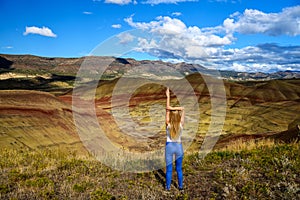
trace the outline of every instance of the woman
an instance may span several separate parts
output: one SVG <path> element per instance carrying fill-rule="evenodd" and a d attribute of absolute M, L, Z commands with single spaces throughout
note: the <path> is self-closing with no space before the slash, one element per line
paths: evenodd
<path fill-rule="evenodd" d="M 170 104 L 170 95 L 169 88 L 167 88 L 166 93 L 167 98 L 166 107 L 166 128 L 167 140 L 165 149 L 166 171 L 166 190 L 169 191 L 170 189 L 172 178 L 172 171 L 173 155 L 175 155 L 175 162 L 178 181 L 179 190 L 183 190 L 183 182 L 182 163 L 184 152 L 183 154 L 183 149 L 181 141 L 181 137 L 184 123 L 184 108 L 182 107 L 171 107 Z"/>

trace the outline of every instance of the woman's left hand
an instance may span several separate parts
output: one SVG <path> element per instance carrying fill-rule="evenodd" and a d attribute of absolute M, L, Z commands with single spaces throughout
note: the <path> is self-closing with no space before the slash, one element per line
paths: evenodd
<path fill-rule="evenodd" d="M 166 96 L 169 97 L 170 97 L 169 87 L 168 89 L 167 87 L 166 92 Z"/>

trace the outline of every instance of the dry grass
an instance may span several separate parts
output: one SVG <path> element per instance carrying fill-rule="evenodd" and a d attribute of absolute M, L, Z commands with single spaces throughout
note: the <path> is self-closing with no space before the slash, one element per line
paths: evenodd
<path fill-rule="evenodd" d="M 152 172 L 146 173 L 128 173 L 120 171 L 115 171 L 104 165 L 91 156 L 78 156 L 76 152 L 69 151 L 65 149 L 57 149 L 53 148 L 51 149 L 36 150 L 34 151 L 30 150 L 18 151 L 20 150 L 2 149 L 0 156 L 1 159 L 0 164 L 1 169 L 0 188 L 0 199 L 85 199 L 161 199 L 164 190 L 161 182 L 156 179 L 156 175 Z M 173 191 L 172 196 L 179 196 L 179 192 Z"/>
<path fill-rule="evenodd" d="M 57 148 L 34 150 L 22 149 L 24 150 L 1 149 L 0 154 L 0 199 L 269 199 L 296 199 L 300 197 L 299 176 L 300 172 L 299 145 L 295 144 L 287 145 L 282 143 L 281 145 L 261 146 L 252 150 L 245 150 L 237 152 L 231 151 L 220 151 L 212 152 L 200 161 L 198 154 L 185 155 L 183 164 L 185 192 L 181 194 L 173 186 L 170 194 L 164 192 L 164 170 L 140 173 L 130 173 L 114 170 L 97 161 L 91 156 L 81 156 L 73 151 Z M 176 172 L 173 177 L 176 186 Z"/>
<path fill-rule="evenodd" d="M 244 151 L 246 150 L 249 151 L 263 147 L 272 147 L 276 144 L 275 143 L 274 139 L 262 139 L 254 140 L 254 139 L 246 141 L 243 139 L 237 139 L 237 140 L 227 143 L 225 147 L 218 149 L 218 151 L 231 151 L 235 152 Z"/>

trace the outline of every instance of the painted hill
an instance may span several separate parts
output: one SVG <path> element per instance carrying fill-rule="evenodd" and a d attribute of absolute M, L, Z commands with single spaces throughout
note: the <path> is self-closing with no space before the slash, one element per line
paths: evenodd
<path fill-rule="evenodd" d="M 299 102 L 300 96 L 298 80 L 278 80 L 272 81 L 260 82 L 252 85 L 235 83 L 224 81 L 225 88 L 226 92 L 227 104 L 226 120 L 221 134 L 226 138 L 232 138 L 232 140 L 243 137 L 245 141 L 260 138 L 264 139 L 270 137 L 281 139 L 275 135 L 284 133 L 289 129 L 285 138 L 292 139 L 297 139 L 298 135 L 297 129 L 289 128 L 293 122 L 296 126 L 298 124 L 294 121 L 300 118 L 300 106 Z M 121 102 L 123 97 L 128 91 L 127 86 L 138 88 L 131 96 L 129 103 L 130 112 L 130 116 L 119 116 L 131 118 L 141 126 L 155 121 L 163 126 L 164 122 L 164 114 L 157 110 L 151 110 L 151 106 L 156 105 L 165 106 L 165 88 L 162 86 L 171 81 L 159 81 L 141 86 L 144 80 L 140 78 L 125 78 L 126 85 L 118 85 L 119 89 L 125 93 L 119 93 L 114 98 L 117 102 Z M 199 74 L 193 74 L 185 77 L 191 84 L 195 92 L 199 99 L 200 121 L 200 128 L 196 134 L 197 135 L 191 149 L 198 149 L 209 127 L 211 114 L 210 95 L 203 77 Z M 114 127 L 109 130 L 110 135 L 119 138 L 122 134 L 114 120 L 112 113 L 112 94 L 119 80 L 119 78 L 112 81 L 106 81 L 100 82 L 96 90 L 95 98 L 96 107 L 103 113 L 98 115 L 99 122 L 104 123 L 108 118 L 110 127 Z M 139 149 L 150 149 L 153 147 L 163 146 L 164 136 L 165 138 L 163 127 L 157 127 L 153 126 L 153 132 L 159 132 L 145 143 L 138 143 Z M 185 91 L 185 84 L 180 80 L 172 80 L 177 87 L 177 91 Z M 128 122 L 122 127 L 125 129 L 134 125 Z M 125 147 L 130 147 L 126 143 L 119 140 L 119 144 Z M 82 95 L 89 95 L 90 91 L 86 90 L 82 90 Z M 173 103 L 179 103 L 173 94 L 172 99 Z M 67 94 L 61 98 L 66 98 L 71 94 Z M 220 143 L 226 141 L 230 141 L 223 139 Z"/>
<path fill-rule="evenodd" d="M 71 106 L 72 102 L 72 89 L 74 81 L 74 75 L 83 61 L 83 58 L 48 58 L 26 55 L 0 55 L 1 75 L 9 73 L 22 73 L 24 77 L 11 77 L 0 80 L 0 112 L 0 129 L 1 137 L 0 141 L 2 147 L 14 147 L 18 148 L 26 146 L 32 148 L 62 145 L 69 146 L 80 144 L 73 118 Z M 226 92 L 227 106 L 226 119 L 221 133 L 224 138 L 237 137 L 256 139 L 256 134 L 264 138 L 270 135 L 282 134 L 286 133 L 291 136 L 284 137 L 289 140 L 297 136 L 295 127 L 299 124 L 300 114 L 300 88 L 299 79 L 294 78 L 286 80 L 254 81 L 245 81 L 235 82 L 223 80 Z M 183 63 L 175 64 L 150 61 L 138 61 L 131 59 L 115 59 L 108 70 L 108 80 L 101 80 L 96 90 L 95 101 L 96 114 L 100 124 L 104 127 L 106 132 L 109 133 L 108 137 L 118 145 L 136 151 L 150 150 L 163 145 L 164 137 L 164 118 L 165 94 L 163 85 L 169 82 L 175 83 L 178 90 L 184 93 L 185 85 L 181 79 L 160 79 L 150 84 L 143 85 L 144 80 L 140 77 L 121 77 L 126 80 L 127 85 L 118 86 L 121 92 L 116 98 L 120 104 L 123 95 L 128 93 L 128 85 L 137 88 L 131 96 L 129 103 L 129 116 L 122 116 L 132 118 L 136 125 L 142 130 L 143 126 L 150 125 L 156 134 L 136 141 L 136 135 L 124 135 L 115 121 L 111 106 L 112 94 L 116 85 L 120 79 L 120 75 L 134 66 L 142 64 L 151 65 L 151 70 L 155 70 L 156 65 L 163 64 L 183 72 L 192 72 L 196 66 Z M 199 127 L 189 151 L 198 150 L 211 123 L 211 114 L 210 95 L 203 75 L 194 72 L 185 78 L 191 85 L 198 99 L 200 115 Z M 83 87 L 82 95 L 94 92 Z M 172 94 L 172 103 L 179 104 L 176 96 Z M 127 131 L 131 124 L 126 122 L 123 129 Z M 95 60 L 106 58 L 94 57 Z M 290 130 L 295 130 L 292 134 Z M 278 139 L 283 137 L 274 137 Z"/>
<path fill-rule="evenodd" d="M 2 90 L 0 93 L 0 144 L 1 148 L 38 148 L 54 146 L 75 146 L 79 147 L 82 146 L 73 123 L 71 107 L 51 94 L 43 92 L 23 90 Z"/>
<path fill-rule="evenodd" d="M 63 95 L 55 96 L 46 92 L 42 92 L 31 90 L 0 90 L 1 102 L 0 110 L 1 112 L 1 146 L 18 147 L 22 147 L 26 146 L 31 148 L 63 145 L 68 146 L 76 145 L 80 143 L 73 120 L 71 106 L 72 100 L 72 93 L 70 92 Z M 227 101 L 228 105 L 225 124 L 222 133 L 225 137 L 232 135 L 236 138 L 242 137 L 246 139 L 254 139 L 279 134 L 298 125 L 300 109 L 299 102 L 299 85 L 296 80 L 290 81 L 284 80 L 250 86 L 245 86 L 241 84 L 225 82 Z M 97 89 L 95 102 L 99 121 L 109 134 L 108 137 L 117 144 L 133 150 L 150 150 L 151 148 L 163 145 L 164 138 L 163 121 L 163 113 L 152 111 L 150 118 L 149 113 L 154 104 L 165 106 L 164 88 L 159 84 L 150 84 L 140 87 L 132 96 L 129 103 L 130 107 L 130 116 L 136 122 L 141 125 L 145 125 L 154 121 L 161 122 L 161 127 L 153 127 L 158 134 L 143 142 L 135 140 L 133 136 L 122 134 L 114 120 L 114 116 L 111 113 L 111 97 L 113 90 L 119 79 L 111 81 L 104 81 L 100 82 Z M 195 142 L 191 149 L 198 149 L 207 131 L 210 124 L 210 97 L 205 83 L 200 75 L 195 74 L 187 77 L 194 89 L 195 93 L 199 96 L 200 128 L 196 134 Z M 133 86 L 141 83 L 136 79 L 128 78 L 127 82 Z M 274 91 L 279 94 L 286 94 L 279 97 L 270 94 Z M 172 102 L 176 103 L 176 98 L 173 94 Z M 179 80 L 176 80 L 178 87 L 182 85 Z M 125 87 L 120 89 L 126 93 L 127 89 Z M 297 135 L 293 131 L 293 137 Z M 89 93 L 88 89 L 84 92 Z M 284 138 L 291 138 L 287 136 Z"/>

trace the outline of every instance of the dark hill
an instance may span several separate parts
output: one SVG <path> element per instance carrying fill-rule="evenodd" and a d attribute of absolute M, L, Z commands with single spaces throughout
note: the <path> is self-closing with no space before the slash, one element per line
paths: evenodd
<path fill-rule="evenodd" d="M 300 81 L 298 80 L 291 81 L 275 80 L 270 80 L 272 81 L 265 82 L 265 84 L 260 85 L 256 87 L 249 93 L 244 96 L 252 100 L 254 102 L 265 102 L 274 101 L 272 102 L 290 100 L 295 100 L 299 99 L 300 95 L 300 86 L 299 88 Z"/>
<path fill-rule="evenodd" d="M 95 56 L 91 57 L 67 58 L 55 57 L 42 57 L 31 55 L 18 55 L 0 54 L 0 73 L 11 72 L 18 72 L 34 74 L 41 74 L 46 73 L 70 75 L 75 76 L 82 64 L 86 60 L 92 60 L 95 65 L 102 63 L 102 61 L 108 58 L 106 57 Z M 159 71 L 156 66 L 151 69 L 161 74 L 169 74 L 175 70 L 183 75 L 192 74 L 196 72 L 205 73 L 214 73 L 214 71 L 205 68 L 198 64 L 179 63 L 173 64 L 160 61 L 155 61 L 145 60 L 139 61 L 129 58 L 113 58 L 112 62 L 102 78 L 105 79 L 112 79 L 120 76 L 135 67 L 140 66 L 152 66 L 165 65 L 173 69 L 169 71 Z M 300 78 L 300 73 L 296 71 L 275 72 L 270 74 L 266 73 L 253 73 L 229 71 L 220 71 L 220 76 L 228 80 L 239 81 L 247 81 L 251 80 L 253 81 L 279 79 L 295 79 Z"/>
<path fill-rule="evenodd" d="M 35 72 L 40 73 L 44 71 L 44 73 L 50 72 L 54 73 L 75 74 L 76 74 L 84 58 L 54 58 L 42 57 L 30 55 L 10 55 L 0 54 L 1 64 L 0 68 L 8 68 L 12 70 L 22 71 L 26 72 L 33 73 Z"/>

